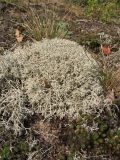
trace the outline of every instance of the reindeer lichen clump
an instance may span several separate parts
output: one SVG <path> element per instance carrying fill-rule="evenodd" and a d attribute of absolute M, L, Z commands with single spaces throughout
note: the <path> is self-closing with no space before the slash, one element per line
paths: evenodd
<path fill-rule="evenodd" d="M 0 112 L 1 116 L 8 111 L 7 118 L 3 121 L 12 122 L 13 126 L 19 125 L 21 127 L 22 120 L 27 117 L 28 114 L 36 113 L 40 113 L 46 118 L 50 118 L 56 116 L 62 118 L 66 116 L 73 119 L 78 117 L 81 112 L 84 114 L 90 114 L 100 112 L 103 108 L 103 104 L 104 100 L 103 91 L 99 81 L 98 75 L 98 71 L 99 67 L 95 60 L 91 56 L 90 54 L 85 51 L 83 47 L 80 46 L 76 43 L 68 40 L 60 39 L 53 39 L 51 40 L 45 39 L 40 42 L 35 42 L 31 44 L 26 45 L 23 47 L 17 47 L 14 51 L 9 53 L 3 57 L 3 60 L 0 65 L 0 80 L 6 79 L 6 82 L 0 84 L 1 85 L 0 100 L 1 101 L 0 108 Z M 24 94 L 30 104 L 29 108 L 24 101 Z M 15 118 L 18 115 L 19 120 Z M 13 112 L 18 114 L 14 115 L 13 116 Z M 17 83 L 19 82 L 19 88 Z M 25 113 L 22 112 L 25 111 Z"/>

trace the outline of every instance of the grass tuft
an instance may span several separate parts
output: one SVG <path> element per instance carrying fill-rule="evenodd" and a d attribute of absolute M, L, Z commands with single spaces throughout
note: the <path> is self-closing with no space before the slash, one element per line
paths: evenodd
<path fill-rule="evenodd" d="M 28 34 L 33 38 L 38 41 L 42 40 L 44 38 L 54 38 L 56 37 L 61 38 L 65 38 L 69 33 L 69 25 L 64 20 L 64 16 L 63 19 L 60 19 L 53 10 L 52 12 L 50 11 L 45 7 L 45 9 L 43 15 L 43 16 L 38 14 L 35 9 L 31 8 L 30 7 L 27 13 L 27 17 L 24 20 L 24 27 L 25 27 Z"/>

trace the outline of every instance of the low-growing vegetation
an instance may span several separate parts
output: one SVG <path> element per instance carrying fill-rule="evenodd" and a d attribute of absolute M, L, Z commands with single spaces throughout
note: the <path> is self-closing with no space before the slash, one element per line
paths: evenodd
<path fill-rule="evenodd" d="M 112 114 L 105 111 L 102 114 L 106 115 L 103 118 L 102 115 L 99 117 L 90 116 L 86 115 L 81 116 L 81 118 L 77 120 L 78 121 L 73 123 L 75 124 L 71 124 L 71 126 L 73 130 L 72 136 L 71 137 L 72 145 L 70 145 L 71 151 L 71 155 L 69 155 L 69 160 L 74 159 L 76 153 L 77 155 L 78 153 L 78 159 L 84 159 L 82 160 L 89 159 L 105 159 L 103 158 L 110 159 L 115 159 L 119 156 L 120 144 L 119 138 L 120 138 L 119 118 L 119 115 L 116 115 L 115 106 L 112 112 Z M 83 124 L 84 121 L 86 121 L 86 125 L 90 124 L 86 131 L 86 128 Z M 94 123 L 94 128 L 91 128 L 91 127 Z"/>
<path fill-rule="evenodd" d="M 119 160 L 120 150 L 120 75 L 120 42 L 119 38 L 120 34 L 119 22 L 120 10 L 120 4 L 118 0 L 59 0 L 61 1 L 51 0 L 1 0 L 0 3 L 0 90 L 0 159 L 3 160 L 83 160 Z"/>
<path fill-rule="evenodd" d="M 114 19 L 117 24 L 118 20 L 117 18 L 119 17 L 120 3 L 118 0 L 104 0 L 106 1 L 102 0 L 65 0 L 68 2 L 78 5 L 83 6 L 85 11 L 85 14 L 92 18 L 96 18 L 95 19 L 104 21 L 108 22 L 113 21 L 114 21 Z"/>

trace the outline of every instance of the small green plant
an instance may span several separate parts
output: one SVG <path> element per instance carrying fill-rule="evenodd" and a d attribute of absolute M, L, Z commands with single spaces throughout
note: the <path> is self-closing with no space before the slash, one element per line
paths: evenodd
<path fill-rule="evenodd" d="M 2 148 L 0 152 L 0 153 L 2 160 L 9 160 L 10 150 L 9 151 L 9 147 L 6 143 Z"/>

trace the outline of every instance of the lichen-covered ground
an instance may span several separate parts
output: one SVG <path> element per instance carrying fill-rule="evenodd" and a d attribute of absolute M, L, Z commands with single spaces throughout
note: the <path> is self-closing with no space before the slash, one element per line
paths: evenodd
<path fill-rule="evenodd" d="M 36 4 L 31 2 L 29 5 L 35 9 L 36 9 L 40 16 L 45 16 L 44 10 L 46 6 L 49 10 L 53 11 L 53 6 L 55 6 L 54 10 L 57 15 L 67 23 L 69 30 L 69 35 L 65 38 L 75 41 L 84 46 L 86 50 L 90 52 L 94 58 L 102 64 L 103 60 L 101 63 L 100 38 L 99 33 L 103 32 L 108 35 L 111 39 L 112 53 L 106 58 L 106 62 L 111 69 L 114 73 L 112 83 L 108 81 L 104 81 L 105 87 L 109 82 L 110 90 L 110 95 L 108 89 L 109 88 L 105 88 L 105 95 L 110 97 L 112 94 L 111 90 L 114 89 L 115 95 L 111 97 L 115 99 L 115 105 L 112 106 L 112 110 L 109 112 L 105 109 L 100 116 L 95 118 L 94 116 L 83 115 L 78 119 L 74 121 L 69 121 L 67 117 L 60 120 L 59 118 L 49 120 L 44 120 L 43 116 L 39 114 L 34 114 L 23 121 L 25 127 L 28 130 L 23 130 L 20 135 L 15 136 L 13 131 L 10 127 L 5 129 L 3 124 L 0 124 L 0 159 L 3 160 L 22 160 L 20 159 L 27 160 L 87 160 L 85 159 L 94 160 L 120 160 L 120 123 L 119 125 L 120 117 L 120 111 L 119 113 L 120 105 L 120 48 L 120 24 L 118 19 L 118 23 L 112 22 L 104 22 L 99 20 L 94 17 L 93 19 L 87 17 L 84 13 L 82 7 L 60 1 L 52 0 L 48 2 L 43 0 Z M 2 61 L 2 57 L 4 53 L 4 51 L 9 50 L 13 51 L 17 46 L 21 46 L 25 45 L 26 41 L 33 41 L 32 37 L 31 37 L 26 29 L 23 25 L 23 20 L 26 15 L 26 8 L 22 7 L 21 5 L 17 5 L 13 3 L 7 3 L 0 0 L 0 61 Z M 23 35 L 25 35 L 23 40 L 20 44 L 16 41 L 15 34 L 15 30 L 19 27 Z M 90 128 L 96 121 L 99 126 L 95 126 L 91 132 Z M 86 132 L 83 125 L 85 121 L 88 127 Z M 29 103 L 27 100 L 26 105 L 29 109 Z M 109 77 L 106 77 L 102 74 L 104 78 L 109 79 Z M 1 88 L 0 93 L 1 95 Z"/>

